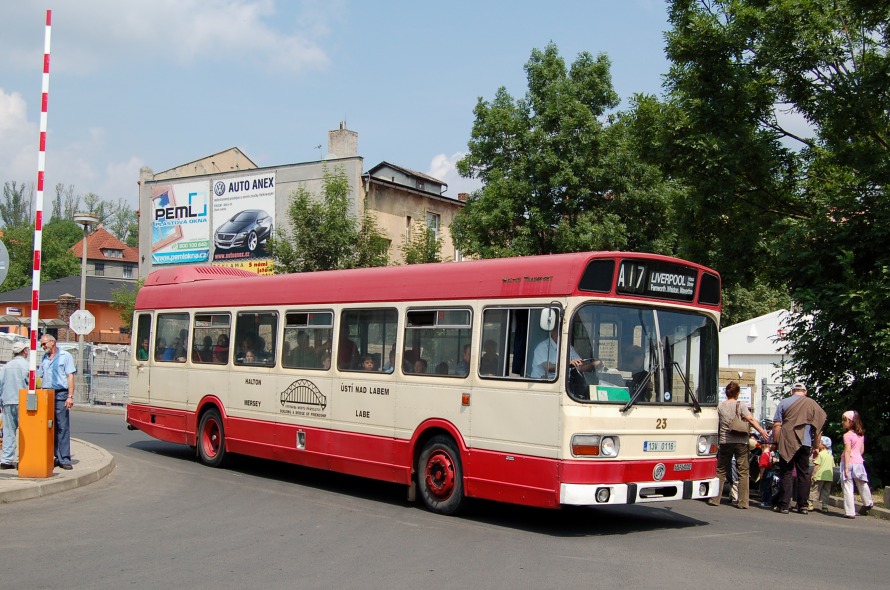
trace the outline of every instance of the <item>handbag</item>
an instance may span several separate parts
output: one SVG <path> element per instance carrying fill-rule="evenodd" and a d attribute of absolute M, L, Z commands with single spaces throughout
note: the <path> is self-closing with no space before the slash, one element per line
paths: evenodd
<path fill-rule="evenodd" d="M 750 431 L 750 424 L 740 416 L 739 403 L 741 402 L 737 402 L 736 411 L 736 415 L 730 423 L 729 430 L 732 434 L 738 434 L 749 435 Z"/>

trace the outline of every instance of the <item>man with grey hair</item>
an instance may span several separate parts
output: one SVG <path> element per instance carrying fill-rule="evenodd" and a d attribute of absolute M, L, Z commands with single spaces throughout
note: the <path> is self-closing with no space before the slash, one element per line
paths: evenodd
<path fill-rule="evenodd" d="M 39 342 L 45 353 L 37 374 L 42 377 L 42 388 L 55 390 L 55 424 L 54 451 L 56 465 L 65 470 L 72 470 L 70 446 L 69 410 L 74 404 L 74 375 L 76 368 L 71 354 L 59 348 L 54 337 L 48 334 L 44 334 Z"/>
<path fill-rule="evenodd" d="M 807 514 L 808 498 L 810 486 L 809 458 L 814 441 L 818 441 L 827 416 L 817 402 L 807 396 L 806 386 L 799 382 L 792 386 L 791 395 L 780 402 L 775 412 L 772 438 L 779 456 L 779 475 L 781 483 L 780 500 L 773 509 L 785 514 L 789 513 L 793 486 L 793 473 L 796 473 L 796 497 L 799 514 Z"/>
<path fill-rule="evenodd" d="M 0 378 L 0 406 L 2 406 L 3 428 L 3 435 L 2 454 L 0 454 L 0 469 L 17 469 L 16 452 L 16 435 L 19 419 L 19 394 L 21 389 L 27 389 L 30 368 L 27 360 L 29 349 L 25 343 L 17 341 L 12 344 L 13 359 L 4 368 Z"/>

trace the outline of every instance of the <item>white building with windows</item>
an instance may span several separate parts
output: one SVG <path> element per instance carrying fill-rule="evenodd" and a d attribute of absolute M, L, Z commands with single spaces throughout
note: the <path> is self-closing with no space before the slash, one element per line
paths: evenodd
<path fill-rule="evenodd" d="M 781 399 L 790 387 L 790 383 L 783 383 L 781 375 L 782 365 L 790 360 L 790 356 L 785 352 L 784 329 L 784 318 L 788 314 L 787 310 L 780 310 L 723 328 L 719 335 L 719 367 L 726 368 L 752 370 L 756 372 L 754 393 L 755 417 L 772 419 L 777 404 L 776 395 Z M 763 407 L 764 379 L 767 386 L 766 403 Z M 760 412 L 765 406 L 765 414 Z"/>

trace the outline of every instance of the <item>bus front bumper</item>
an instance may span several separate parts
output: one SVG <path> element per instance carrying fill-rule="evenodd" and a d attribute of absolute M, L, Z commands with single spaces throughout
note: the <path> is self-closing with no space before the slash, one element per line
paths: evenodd
<path fill-rule="evenodd" d="M 598 505 L 647 503 L 686 499 L 704 499 L 717 496 L 719 479 L 715 477 L 710 479 L 682 481 L 658 481 L 623 484 L 560 484 L 560 503 L 567 505 Z"/>

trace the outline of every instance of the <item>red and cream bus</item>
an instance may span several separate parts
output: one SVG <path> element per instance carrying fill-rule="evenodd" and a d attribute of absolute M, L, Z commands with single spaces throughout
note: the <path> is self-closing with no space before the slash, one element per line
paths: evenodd
<path fill-rule="evenodd" d="M 161 440 L 190 445 L 204 464 L 219 467 L 230 452 L 404 484 L 434 512 L 451 515 L 469 496 L 535 506 L 631 504 L 716 496 L 718 333 L 721 288 L 718 273 L 696 264 L 657 255 L 598 252 L 270 276 L 219 267 L 176 267 L 152 272 L 136 298 L 127 424 Z"/>

